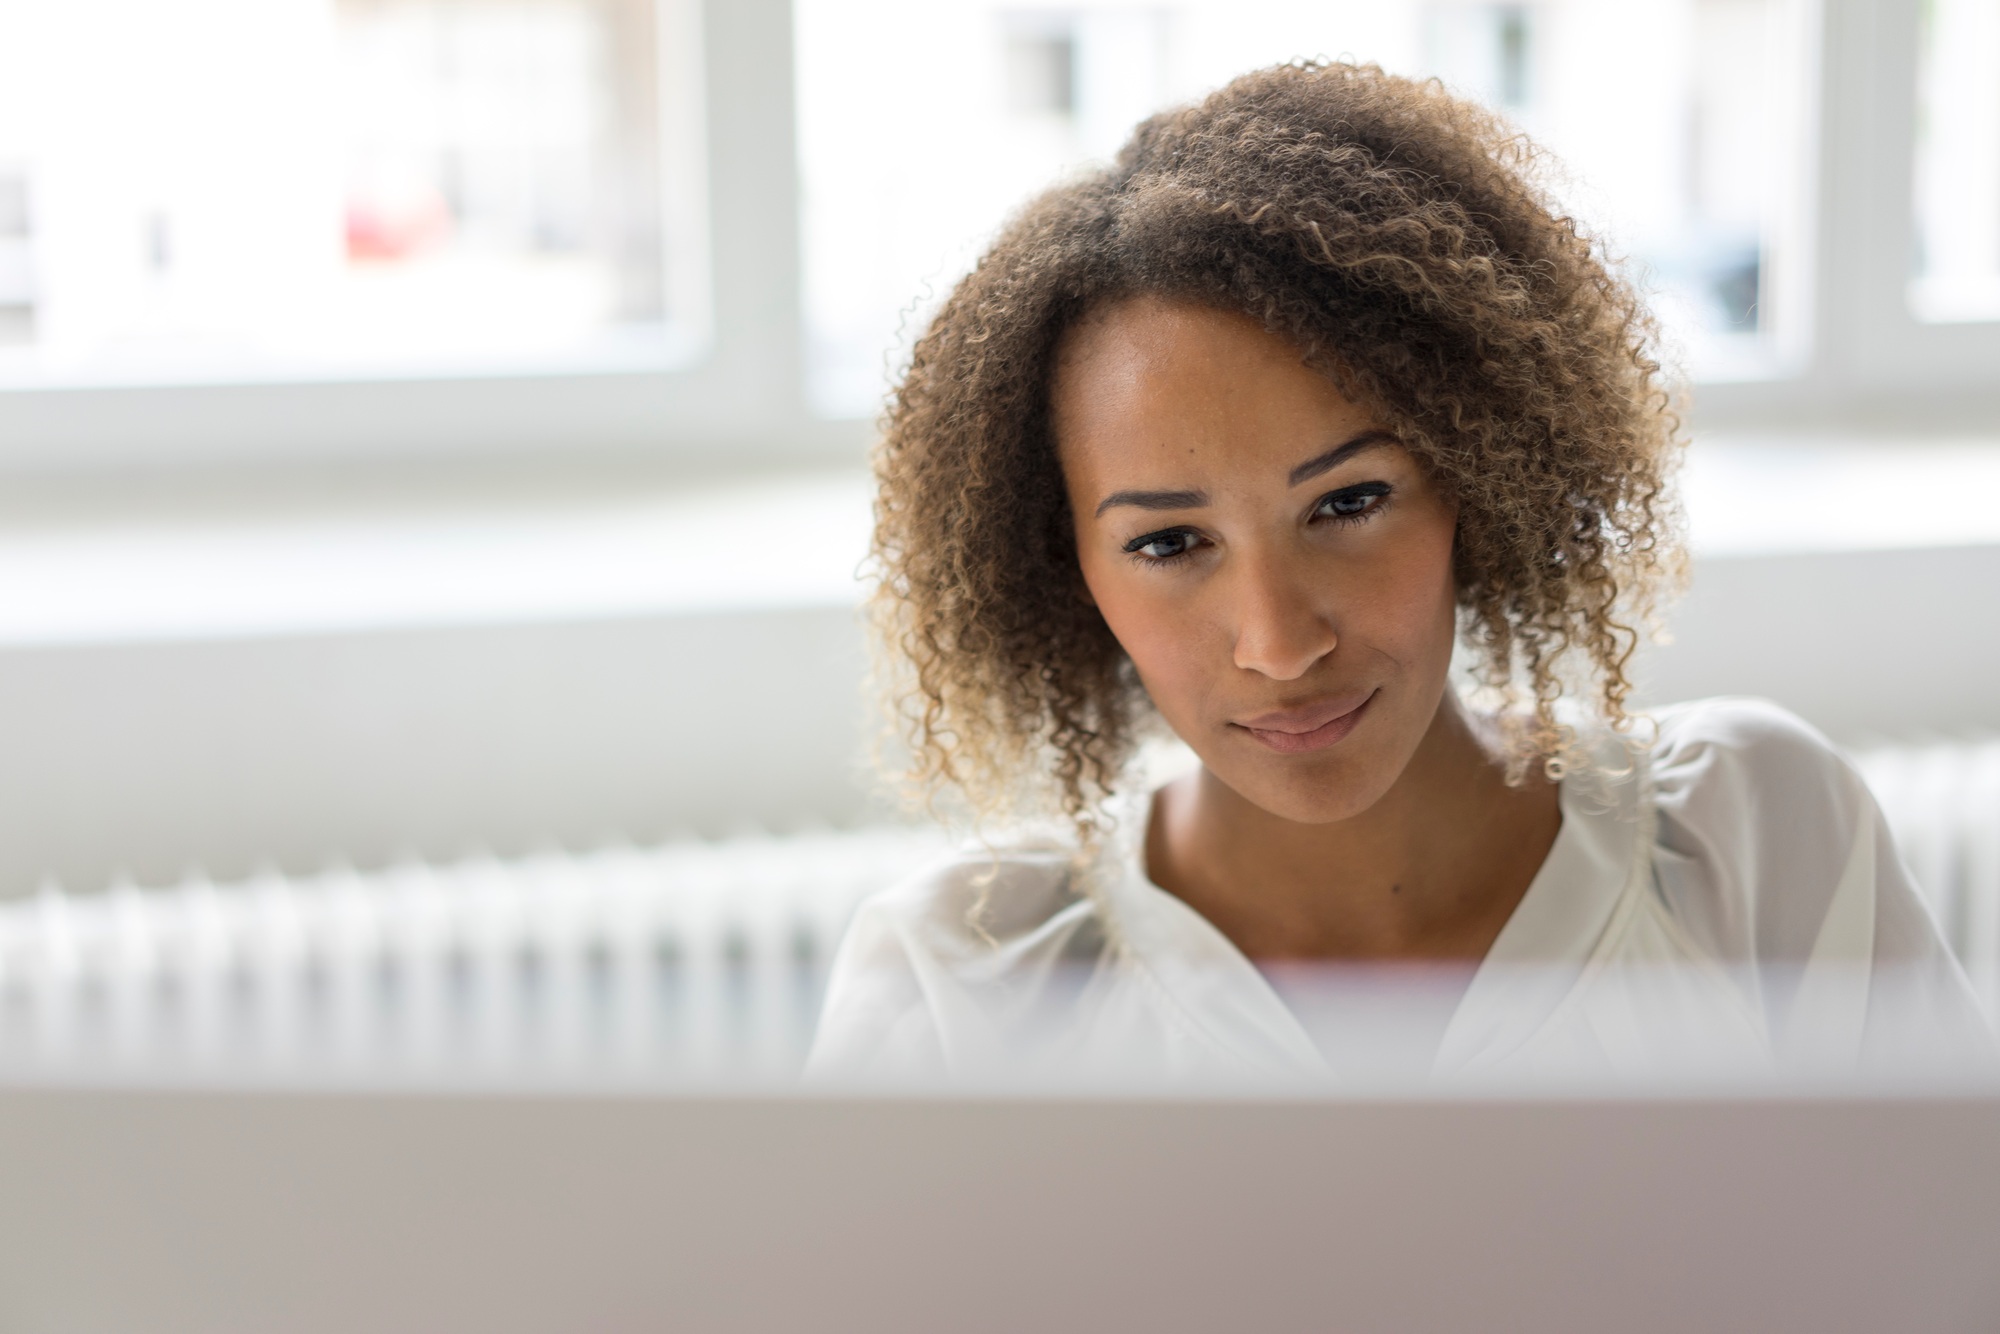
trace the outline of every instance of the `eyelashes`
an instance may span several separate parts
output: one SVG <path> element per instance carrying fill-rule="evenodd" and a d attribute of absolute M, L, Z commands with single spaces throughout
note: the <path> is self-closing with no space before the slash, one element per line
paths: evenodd
<path fill-rule="evenodd" d="M 1315 517 L 1322 516 L 1346 523 L 1362 521 L 1370 517 L 1383 506 L 1392 489 L 1386 482 L 1367 482 L 1344 488 L 1330 493 L 1318 502 L 1314 510 Z"/>
<path fill-rule="evenodd" d="M 1310 512 L 1309 522 L 1345 527 L 1368 522 L 1386 507 L 1395 488 L 1387 482 L 1371 481 L 1340 488 L 1321 497 Z M 1155 567 L 1177 564 L 1189 558 L 1205 541 L 1199 531 L 1186 526 L 1177 526 L 1141 535 L 1124 544 L 1122 550 L 1139 564 Z"/>
<path fill-rule="evenodd" d="M 1187 528 L 1175 528 L 1144 535 L 1125 544 L 1123 550 L 1143 564 L 1169 564 L 1185 559 L 1193 550 L 1199 539 L 1198 534 Z"/>

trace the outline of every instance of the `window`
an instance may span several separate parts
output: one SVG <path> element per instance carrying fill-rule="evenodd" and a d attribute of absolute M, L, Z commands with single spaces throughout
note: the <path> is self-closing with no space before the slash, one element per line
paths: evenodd
<path fill-rule="evenodd" d="M 1930 0 L 1925 8 L 1920 63 L 1915 178 L 1916 235 L 1915 276 L 1911 289 L 1912 306 L 1922 319 L 1938 322 L 2000 319 L 2000 0 Z"/>
<path fill-rule="evenodd" d="M 1278 0 L 1195 0 L 1151 7 L 1110 2 L 1058 10 L 1024 9 L 1001 0 L 797 0 L 806 321 L 812 401 L 829 414 L 872 414 L 899 349 L 1011 208 L 1076 165 L 1109 157 L 1137 119 L 1252 67 L 1317 55 L 1361 57 L 1407 74 L 1430 75 L 1502 112 L 1553 150 L 1566 170 L 1551 181 L 1564 203 L 1602 233 L 1650 289 L 1683 358 L 1705 378 L 1770 375 L 1799 336 L 1799 237 L 1811 80 L 1806 5 L 1793 0 L 1543 0 L 1539 3 L 1421 0 L 1334 4 Z"/>
<path fill-rule="evenodd" d="M 706 327 L 699 149 L 698 55 L 690 5 L 660 0 L 80 0 L 0 7 L 0 385 L 26 387 L 197 382 L 677 365 L 698 349 Z"/>
<path fill-rule="evenodd" d="M 1550 184 L 1653 293 L 1681 362 L 1699 383 L 1698 425 L 1846 429 L 1862 419 L 1989 431 L 2000 410 L 2000 177 L 1995 0 L 762 0 L 0 0 L 0 468 L 562 456 L 672 457 L 714 464 L 855 460 L 908 338 L 1010 210 L 1066 170 L 1111 154 L 1140 117 L 1258 65 L 1312 53 L 1372 59 L 1486 101 L 1543 141 L 1568 169 Z"/>

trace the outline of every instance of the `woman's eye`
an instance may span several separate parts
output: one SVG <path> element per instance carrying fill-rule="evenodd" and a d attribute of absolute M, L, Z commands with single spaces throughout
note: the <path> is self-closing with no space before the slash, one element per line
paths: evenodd
<path fill-rule="evenodd" d="M 1171 531 L 1143 536 L 1126 545 L 1126 552 L 1153 560 L 1169 560 L 1186 554 L 1194 548 L 1196 541 L 1195 534 L 1185 531 Z"/>
<path fill-rule="evenodd" d="M 1387 496 L 1390 489 L 1386 483 L 1366 483 L 1329 494 L 1321 500 L 1316 510 L 1316 514 L 1343 520 L 1357 519 L 1376 509 Z"/>

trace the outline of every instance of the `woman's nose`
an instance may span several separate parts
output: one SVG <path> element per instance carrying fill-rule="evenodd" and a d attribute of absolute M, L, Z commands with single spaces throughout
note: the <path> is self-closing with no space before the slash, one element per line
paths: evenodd
<path fill-rule="evenodd" d="M 1247 559 L 1238 564 L 1238 578 L 1230 591 L 1235 621 L 1234 662 L 1237 667 L 1258 672 L 1275 680 L 1291 680 L 1302 676 L 1337 645 L 1338 637 L 1331 622 L 1323 615 L 1302 572 L 1286 570 L 1282 561 Z"/>

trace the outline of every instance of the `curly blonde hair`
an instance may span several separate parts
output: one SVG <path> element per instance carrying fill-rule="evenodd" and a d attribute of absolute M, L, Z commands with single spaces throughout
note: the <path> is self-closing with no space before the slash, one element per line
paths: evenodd
<path fill-rule="evenodd" d="M 1088 310 L 1142 293 L 1246 314 L 1291 341 L 1352 400 L 1371 402 L 1458 509 L 1454 562 L 1462 640 L 1477 653 L 1476 675 L 1516 717 L 1514 774 L 1565 752 L 1572 738 L 1553 713 L 1576 660 L 1595 682 L 1595 707 L 1615 727 L 1627 724 L 1628 662 L 1660 589 L 1681 568 L 1670 476 L 1679 454 L 1679 415 L 1654 351 L 1657 331 L 1639 297 L 1536 185 L 1537 150 L 1489 113 L 1425 84 L 1348 63 L 1307 62 L 1248 73 L 1202 101 L 1143 122 L 1112 165 L 1047 190 L 1014 218 L 928 326 L 889 405 L 877 454 L 875 626 L 888 655 L 893 713 L 920 790 L 958 789 L 981 812 L 1015 808 L 1034 790 L 1086 827 L 1153 713 L 1129 660 L 1084 591 L 1050 417 L 1050 378 L 1057 342 Z"/>

